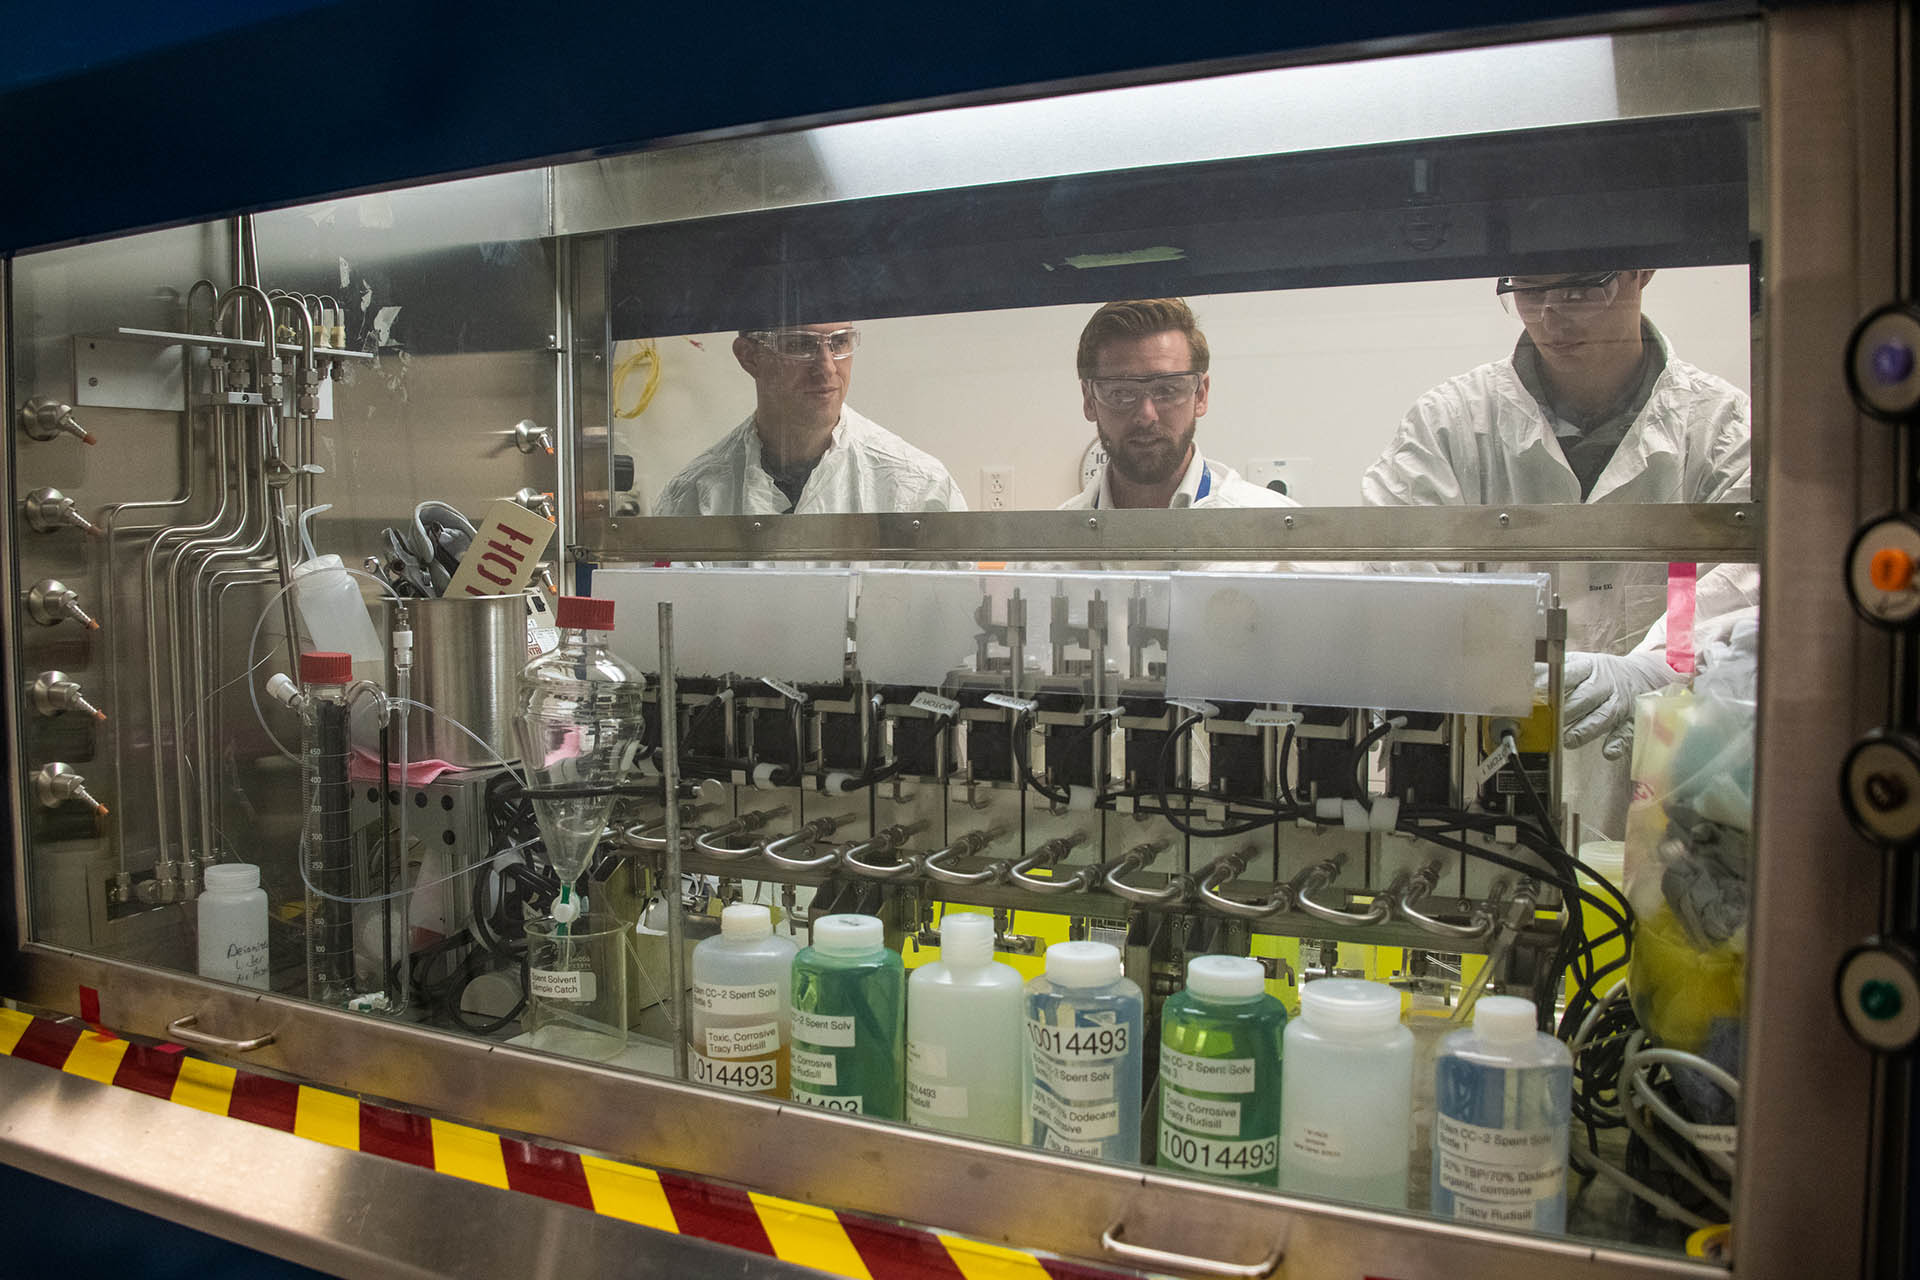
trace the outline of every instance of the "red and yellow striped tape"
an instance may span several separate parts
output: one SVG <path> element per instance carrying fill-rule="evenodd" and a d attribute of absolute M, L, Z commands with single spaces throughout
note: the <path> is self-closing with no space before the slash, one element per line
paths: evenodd
<path fill-rule="evenodd" d="M 176 1045 L 146 1046 L 81 1026 L 0 1007 L 0 1053 L 221 1116 L 287 1131 L 310 1140 L 394 1159 L 483 1184 L 554 1200 L 659 1230 L 692 1236 L 859 1280 L 1121 1280 L 1135 1273 L 1097 1268 L 943 1233 L 741 1190 L 733 1186 L 542 1145 L 199 1059 Z"/>

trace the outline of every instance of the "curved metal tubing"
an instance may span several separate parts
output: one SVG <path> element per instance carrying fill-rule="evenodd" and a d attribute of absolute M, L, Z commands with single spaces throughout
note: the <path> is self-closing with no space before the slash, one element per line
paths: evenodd
<path fill-rule="evenodd" d="M 831 817 L 823 817 L 807 823 L 787 835 L 765 843 L 760 852 L 765 859 L 781 867 L 796 870 L 810 870 L 823 868 L 838 862 L 840 855 L 839 850 L 831 850 L 824 854 L 798 858 L 785 856 L 784 850 L 801 845 L 811 851 L 818 841 L 832 835 L 838 826 L 838 820 Z"/>
<path fill-rule="evenodd" d="M 755 831 L 774 818 L 784 816 L 790 811 L 786 805 L 767 810 L 750 812 L 698 836 L 694 839 L 694 849 L 708 856 L 723 860 L 740 860 L 756 856 L 762 852 L 766 842 L 762 838 L 744 846 L 735 846 L 717 843 L 734 836 Z"/>
<path fill-rule="evenodd" d="M 952 858 L 965 857 L 980 852 L 1007 833 L 1002 827 L 965 834 L 948 847 L 924 856 L 921 867 L 927 877 L 939 883 L 957 886 L 975 886 L 1001 881 L 1011 869 L 1011 863 L 1003 859 L 997 860 L 981 871 L 967 872 L 955 871 L 945 866 L 946 861 Z"/>
<path fill-rule="evenodd" d="M 1358 913 L 1332 908 L 1311 898 L 1312 892 L 1326 886 L 1339 871 L 1339 860 L 1328 860 L 1311 866 L 1298 877 L 1292 887 L 1293 904 L 1309 915 L 1322 920 L 1352 926 L 1370 926 L 1386 923 L 1392 916 L 1391 892 L 1376 897 L 1364 912 Z"/>
<path fill-rule="evenodd" d="M 1477 940 L 1484 938 L 1495 926 L 1496 922 L 1492 914 L 1477 906 L 1472 912 L 1469 924 L 1463 925 L 1443 921 L 1419 911 L 1413 904 L 1420 899 L 1430 896 L 1437 885 L 1440 865 L 1431 862 L 1409 878 L 1400 893 L 1393 895 L 1393 908 L 1399 916 L 1426 931 L 1443 937 Z"/>
<path fill-rule="evenodd" d="M 1008 880 L 1032 892 L 1044 895 L 1083 891 L 1089 887 L 1101 870 L 1097 863 L 1080 868 L 1070 875 L 1042 880 L 1026 873 L 1036 866 L 1052 867 L 1074 849 L 1088 840 L 1086 833 L 1077 832 L 1072 835 L 1047 841 L 1026 857 L 1015 862 L 1008 871 Z"/>
<path fill-rule="evenodd" d="M 1285 911 L 1293 904 L 1292 886 L 1277 886 L 1272 897 L 1261 903 L 1249 903 L 1225 897 L 1220 890 L 1243 872 L 1249 861 L 1259 853 L 1257 849 L 1248 848 L 1218 857 L 1204 872 L 1197 887 L 1198 898 L 1220 914 L 1245 919 L 1259 919 Z"/>
<path fill-rule="evenodd" d="M 1146 889 L 1125 881 L 1126 876 L 1149 868 L 1157 856 L 1168 847 L 1167 841 L 1156 841 L 1141 844 L 1130 850 L 1108 870 L 1103 879 L 1104 888 L 1125 900 L 1144 905 L 1163 905 L 1191 897 L 1194 887 L 1191 877 L 1178 873 L 1169 876 L 1165 885 L 1158 889 Z"/>
<path fill-rule="evenodd" d="M 878 880 L 899 880 L 917 876 L 921 873 L 925 859 L 924 854 L 900 854 L 896 845 L 913 833 L 901 827 L 892 827 L 889 832 L 903 832 L 899 840 L 887 839 L 884 832 L 871 841 L 849 845 L 840 852 L 839 857 L 842 864 L 859 875 Z M 898 860 L 887 865 L 865 861 L 860 855 L 871 847 L 872 852 L 892 854 Z M 918 823 L 913 826 L 916 831 L 927 824 Z"/>

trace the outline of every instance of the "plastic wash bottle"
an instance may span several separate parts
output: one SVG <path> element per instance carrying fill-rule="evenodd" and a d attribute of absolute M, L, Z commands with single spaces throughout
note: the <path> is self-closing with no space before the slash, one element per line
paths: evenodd
<path fill-rule="evenodd" d="M 1072 1154 L 1130 1162 L 1139 1161 L 1143 1034 L 1143 998 L 1139 987 L 1124 976 L 1120 952 L 1110 944 L 1078 940 L 1049 946 L 1045 954 L 1045 972 L 1027 985 L 1023 1139 L 1029 1145 Z"/>
<path fill-rule="evenodd" d="M 792 983 L 791 1097 L 794 1101 L 833 1110 L 899 1120 L 902 1116 L 904 1085 L 904 1033 L 905 971 L 900 957 L 885 947 L 882 920 L 868 915 L 838 914 L 821 917 L 812 923 L 812 945 L 800 951 L 794 961 Z"/>
<path fill-rule="evenodd" d="M 975 1137 L 1012 1142 L 1020 1140 L 1020 1119 L 1024 984 L 1017 970 L 993 959 L 994 927 L 990 915 L 950 912 L 941 917 L 941 960 L 914 970 L 908 984 L 906 1114 L 914 1125 Z"/>
<path fill-rule="evenodd" d="M 1186 988 L 1165 1001 L 1161 1021 L 1158 1164 L 1265 1186 L 1277 1184 L 1283 1040 L 1287 1017 L 1283 1004 L 1265 991 L 1265 971 L 1257 959 L 1204 954 L 1189 960 Z"/>
<path fill-rule="evenodd" d="M 1436 1116 L 1433 1137 L 1433 1210 L 1437 1216 L 1467 1222 L 1553 1232 L 1564 1231 L 1566 1208 L 1565 1190 L 1569 1140 L 1572 1060 L 1567 1046 L 1537 1029 L 1535 1004 L 1516 997 L 1485 996 L 1476 1003 L 1472 1027 L 1445 1036 L 1436 1059 Z"/>
<path fill-rule="evenodd" d="M 690 1062 L 692 1078 L 699 1083 L 782 1098 L 788 1095 L 791 971 L 797 948 L 793 940 L 773 934 L 770 910 L 766 906 L 738 903 L 723 908 L 720 934 L 703 940 L 694 947 L 691 962 Z"/>

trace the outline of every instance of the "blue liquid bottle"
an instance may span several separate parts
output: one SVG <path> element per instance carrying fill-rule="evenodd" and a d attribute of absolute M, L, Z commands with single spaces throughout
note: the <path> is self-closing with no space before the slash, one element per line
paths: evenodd
<path fill-rule="evenodd" d="M 1124 976 L 1120 951 L 1107 943 L 1065 942 L 1047 948 L 1044 974 L 1027 984 L 1023 1139 L 1029 1145 L 1076 1155 L 1130 1162 L 1139 1161 L 1144 1005 L 1140 988 Z"/>
<path fill-rule="evenodd" d="M 1436 1117 L 1433 1135 L 1433 1213 L 1462 1222 L 1553 1232 L 1565 1230 L 1565 1188 L 1570 1124 L 1571 1056 L 1567 1046 L 1537 1029 L 1535 1005 L 1526 999 L 1488 996 L 1477 1001 L 1472 1028 L 1451 1033 L 1442 1041 L 1436 1063 Z"/>

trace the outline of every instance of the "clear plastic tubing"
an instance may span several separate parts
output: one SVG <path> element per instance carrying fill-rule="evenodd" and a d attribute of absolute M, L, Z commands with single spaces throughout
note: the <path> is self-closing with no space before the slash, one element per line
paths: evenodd
<path fill-rule="evenodd" d="M 1307 983 L 1301 990 L 1301 1015 L 1285 1028 L 1280 1181 L 1281 1190 L 1376 1206 L 1402 1208 L 1406 1206 L 1411 1136 L 1412 1033 L 1400 1023 L 1400 994 L 1384 984 L 1344 978 L 1327 978 Z"/>
<path fill-rule="evenodd" d="M 794 961 L 792 987 L 791 1097 L 794 1101 L 827 1109 L 897 1120 L 902 1117 L 904 1082 L 905 971 L 900 956 L 885 947 L 883 923 L 876 917 L 852 913 L 823 916 L 812 923 L 812 945 L 800 951 Z"/>
<path fill-rule="evenodd" d="M 990 915 L 949 911 L 942 916 L 940 934 L 941 960 L 914 969 L 908 985 L 906 1116 L 913 1125 L 974 1137 L 1011 1142 L 1020 1141 L 1022 1041 L 1025 1000 L 1023 979 L 1013 967 L 994 960 L 994 924 Z"/>
<path fill-rule="evenodd" d="M 763 905 L 738 903 L 723 908 L 720 935 L 701 940 L 692 950 L 689 1031 L 691 1078 L 697 1083 L 780 1098 L 788 1097 L 791 1012 L 791 975 L 797 948 L 791 939 L 773 934 L 770 909 Z"/>
<path fill-rule="evenodd" d="M 265 990 L 270 986 L 267 895 L 261 887 L 258 865 L 221 863 L 208 866 L 204 872 L 204 890 L 197 899 L 198 973 L 202 977 Z"/>
<path fill-rule="evenodd" d="M 1203 954 L 1189 960 L 1186 988 L 1167 999 L 1161 1015 L 1158 1164 L 1269 1187 L 1277 1184 L 1284 1036 L 1287 1020 L 1284 1004 L 1266 992 L 1266 973 L 1257 959 Z"/>
<path fill-rule="evenodd" d="M 353 859 L 346 686 L 354 680 L 351 655 L 338 652 L 307 652 L 300 655 L 300 680 L 306 697 L 301 706 L 303 831 L 300 853 L 306 885 L 307 986 L 309 999 L 326 1004 L 344 1004 L 354 993 L 353 929 L 350 899 L 353 893 Z"/>
<path fill-rule="evenodd" d="M 1124 976 L 1120 951 L 1109 944 L 1087 941 L 1054 944 L 1045 951 L 1045 972 L 1027 984 L 1023 1140 L 1029 1145 L 1060 1152 L 1132 1163 L 1141 1159 L 1140 1118 L 1142 1090 L 1143 1000 L 1140 988 Z"/>
<path fill-rule="evenodd" d="M 1565 1231 L 1572 1058 L 1567 1046 L 1537 1029 L 1536 1007 L 1529 999 L 1489 995 L 1477 1001 L 1472 1027 L 1445 1036 L 1436 1059 L 1436 1117 L 1433 1138 L 1432 1210 L 1438 1216 L 1464 1222 L 1552 1232 Z"/>

